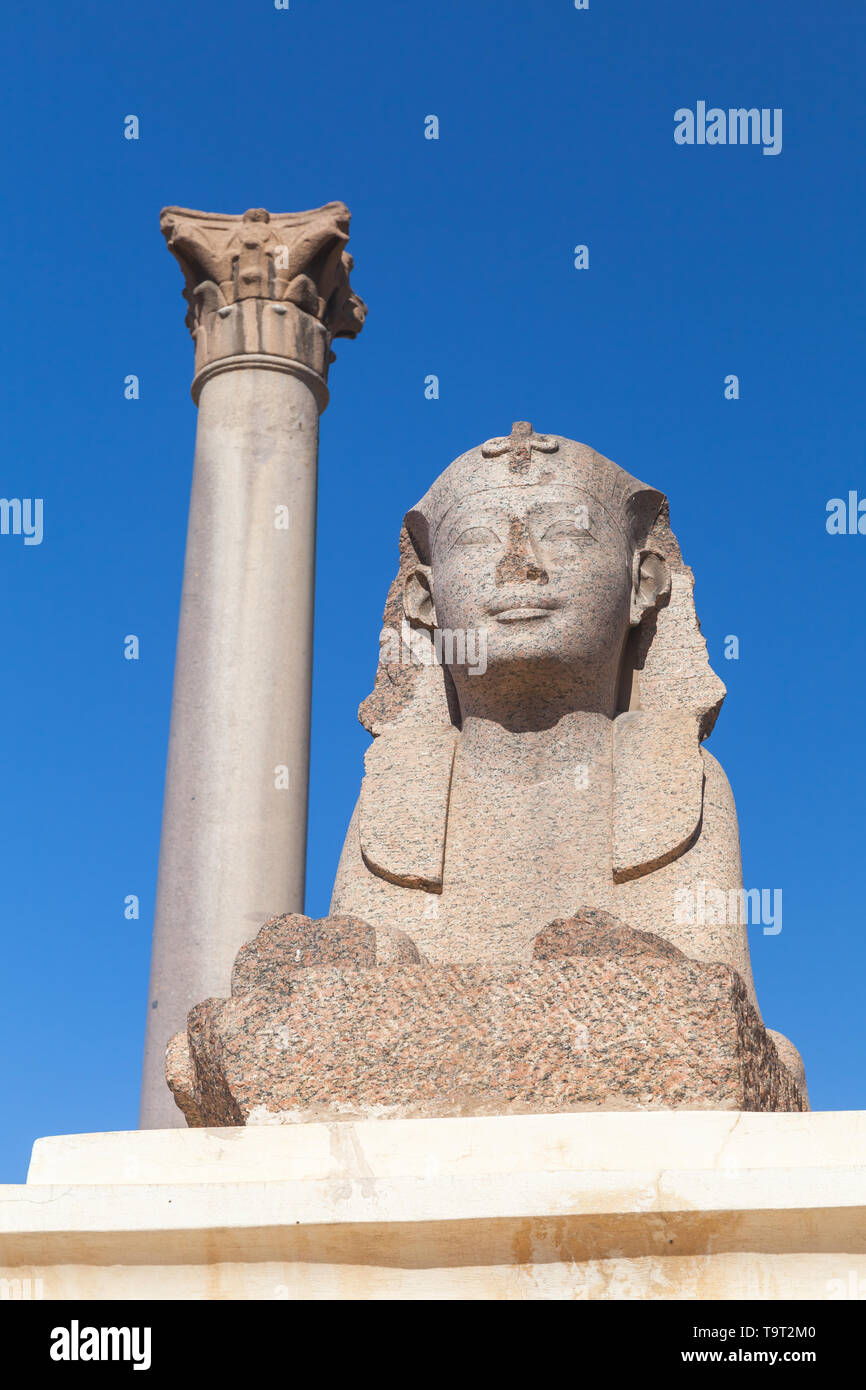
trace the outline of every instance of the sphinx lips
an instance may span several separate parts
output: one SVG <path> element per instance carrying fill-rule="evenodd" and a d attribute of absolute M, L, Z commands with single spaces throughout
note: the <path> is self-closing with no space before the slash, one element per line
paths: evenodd
<path fill-rule="evenodd" d="M 554 610 L 547 608 L 522 607 L 506 610 L 495 615 L 497 623 L 510 623 L 534 620 L 551 616 Z"/>
<path fill-rule="evenodd" d="M 550 616 L 552 612 L 561 607 L 561 601 L 551 598 L 538 597 L 531 600 L 501 601 L 491 604 L 488 612 L 499 622 L 514 622 L 531 621 Z"/>

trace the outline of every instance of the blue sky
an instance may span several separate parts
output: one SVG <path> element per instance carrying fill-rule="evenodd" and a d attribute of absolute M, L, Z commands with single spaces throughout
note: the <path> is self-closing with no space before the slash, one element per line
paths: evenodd
<path fill-rule="evenodd" d="M 386 0 L 293 0 L 287 12 L 267 1 L 60 5 L 56 1 L 7 15 L 5 49 L 6 245 L 2 496 L 45 499 L 42 545 L 0 535 L 4 600 L 0 915 L 3 925 L 0 1180 L 20 1181 L 37 1135 L 135 1128 L 172 673 L 195 424 L 181 276 L 159 233 L 159 208 L 169 203 L 222 212 L 299 210 L 341 198 L 353 211 L 354 286 L 371 307 L 361 338 L 338 346 L 322 433 L 308 912 L 324 914 L 367 743 L 355 709 L 372 685 L 382 604 L 394 570 L 400 518 L 452 456 L 521 420 L 588 442 L 670 496 L 674 528 L 697 578 L 696 600 L 710 654 L 730 693 L 709 746 L 728 770 L 739 808 L 746 885 L 783 889 L 783 932 L 751 939 L 763 1015 L 802 1048 L 816 1108 L 866 1107 L 863 908 L 863 582 L 866 536 L 828 536 L 826 502 L 866 486 L 862 429 L 863 299 L 862 83 L 866 22 L 852 1 L 732 0 L 726 6 L 598 0 L 578 12 L 570 0 L 441 0 L 431 7 Z M 783 109 L 783 150 L 675 145 L 674 111 L 697 104 Z M 141 660 L 123 660 L 125 634 L 140 636 Z M 140 376 L 140 400 L 123 399 L 126 374 Z M 125 115 L 140 117 L 140 140 L 123 139 Z M 589 246 L 589 270 L 573 269 L 574 245 Z M 440 376 L 440 400 L 424 399 L 426 374 Z M 128 893 L 141 896 L 140 920 L 123 917 Z M 426 115 L 440 117 L 440 140 L 424 140 Z M 724 660 L 726 635 L 740 637 L 740 660 Z M 728 373 L 740 377 L 740 400 L 723 398 Z"/>

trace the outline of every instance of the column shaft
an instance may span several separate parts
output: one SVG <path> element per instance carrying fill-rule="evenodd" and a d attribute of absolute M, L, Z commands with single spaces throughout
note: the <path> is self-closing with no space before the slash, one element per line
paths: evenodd
<path fill-rule="evenodd" d="M 307 807 L 313 619 L 318 408 L 310 388 L 295 376 L 276 370 L 248 368 L 213 375 L 201 391 L 174 686 L 149 1000 L 141 1125 L 150 1128 L 185 1124 L 164 1080 L 164 1051 L 171 1034 L 184 1028 L 190 1003 L 228 993 L 232 963 L 238 950 L 271 914 L 303 910 Z"/>

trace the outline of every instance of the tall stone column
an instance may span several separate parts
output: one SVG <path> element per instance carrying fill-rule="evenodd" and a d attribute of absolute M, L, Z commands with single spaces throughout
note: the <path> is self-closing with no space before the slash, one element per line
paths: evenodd
<path fill-rule="evenodd" d="M 150 1128 L 184 1124 L 164 1080 L 164 1050 L 170 1035 L 184 1027 L 188 1009 L 210 996 L 227 995 L 234 955 L 271 914 L 303 910 L 309 755 L 318 439 L 318 416 L 328 402 L 327 378 L 333 337 L 355 337 L 367 311 L 349 287 L 348 209 L 339 202 L 312 211 L 274 216 L 259 208 L 234 217 L 167 207 L 160 226 L 186 277 L 187 321 L 195 343 L 194 397 L 199 410 L 172 706 L 146 1037 L 141 1127 Z"/>

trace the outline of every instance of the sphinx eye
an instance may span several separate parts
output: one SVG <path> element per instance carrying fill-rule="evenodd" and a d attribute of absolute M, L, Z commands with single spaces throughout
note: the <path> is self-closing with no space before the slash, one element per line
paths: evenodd
<path fill-rule="evenodd" d="M 499 538 L 492 529 L 485 527 L 474 527 L 468 529 L 459 535 L 454 542 L 454 546 L 479 546 L 499 543 Z"/>
<path fill-rule="evenodd" d="M 555 522 L 547 528 L 541 539 L 546 542 L 565 541 L 579 545 L 594 543 L 594 538 L 588 528 L 571 519 L 563 519 Z"/>

